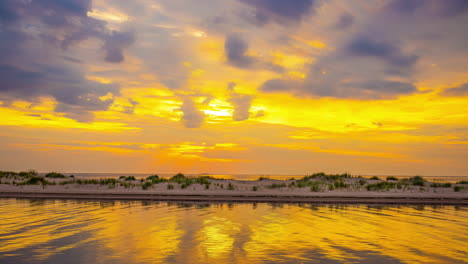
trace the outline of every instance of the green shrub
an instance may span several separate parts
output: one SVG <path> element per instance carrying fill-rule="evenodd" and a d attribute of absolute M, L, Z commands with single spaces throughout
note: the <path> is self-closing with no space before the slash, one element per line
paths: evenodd
<path fill-rule="evenodd" d="M 30 170 L 28 171 L 23 171 L 18 173 L 19 176 L 24 177 L 29 177 L 38 176 L 38 173 L 34 170 Z"/>
<path fill-rule="evenodd" d="M 369 179 L 374 180 L 379 180 L 381 179 L 376 176 L 374 176 Z"/>
<path fill-rule="evenodd" d="M 333 184 L 328 184 L 328 190 L 333 191 L 335 189 Z"/>
<path fill-rule="evenodd" d="M 55 183 L 48 182 L 45 178 L 37 176 L 32 176 L 27 180 L 19 184 L 22 185 L 36 185 L 40 184 L 43 185 L 47 185 L 51 184 L 53 185 Z"/>
<path fill-rule="evenodd" d="M 130 176 L 126 177 L 125 181 L 134 181 L 137 179 L 133 176 Z"/>
<path fill-rule="evenodd" d="M 114 185 L 118 183 L 118 181 L 116 179 L 112 178 L 104 178 L 106 179 L 101 179 L 97 180 L 97 183 L 98 184 L 103 185 L 114 184 Z M 131 177 L 133 177 L 132 175 Z M 96 181 L 92 181 L 94 182 Z M 95 184 L 96 184 L 96 183 L 93 183 Z"/>
<path fill-rule="evenodd" d="M 16 172 L 4 171 L 0 171 L 0 178 L 11 178 L 16 176 L 17 174 Z"/>
<path fill-rule="evenodd" d="M 66 176 L 62 174 L 54 172 L 53 172 L 46 174 L 45 177 L 48 178 L 66 178 Z"/>
<path fill-rule="evenodd" d="M 452 184 L 450 183 L 433 183 L 429 186 L 431 187 L 438 188 L 438 187 L 451 188 L 452 186 Z"/>
<path fill-rule="evenodd" d="M 230 183 L 228 185 L 228 190 L 234 190 L 234 185 Z"/>
<path fill-rule="evenodd" d="M 159 176 L 157 175 L 152 175 L 150 176 L 149 176 L 145 179 L 148 180 L 153 181 L 154 179 L 159 180 Z"/>
<path fill-rule="evenodd" d="M 252 191 L 258 191 L 258 187 L 257 186 L 253 186 L 252 189 Z"/>
<path fill-rule="evenodd" d="M 394 181 L 398 181 L 398 179 L 396 177 L 390 176 L 386 178 L 387 181 L 391 180 Z"/>
<path fill-rule="evenodd" d="M 341 180 L 352 177 L 351 175 L 347 173 L 339 174 L 326 174 L 322 172 L 318 173 L 315 173 L 309 176 L 302 178 L 302 180 L 307 181 L 311 179 L 318 179 L 328 181 L 332 181 Z"/>
<path fill-rule="evenodd" d="M 468 181 L 460 181 L 458 182 L 456 183 L 458 184 L 468 184 Z"/>
<path fill-rule="evenodd" d="M 340 181 L 335 181 L 334 183 L 334 187 L 338 189 L 339 188 L 344 188 L 348 187 L 348 184 L 344 183 L 341 179 Z"/>
<path fill-rule="evenodd" d="M 379 183 L 370 184 L 366 186 L 367 190 L 370 191 L 388 190 L 400 187 L 401 189 L 401 185 L 400 183 L 386 182 L 377 182 Z"/>
<path fill-rule="evenodd" d="M 424 186 L 425 180 L 420 176 L 415 176 L 409 179 L 412 185 L 419 186 Z"/>
<path fill-rule="evenodd" d="M 266 187 L 271 189 L 278 188 L 286 187 L 288 186 L 284 183 L 280 184 L 275 183 L 267 186 Z"/>
<path fill-rule="evenodd" d="M 209 185 L 211 184 L 211 181 L 209 179 L 212 177 L 205 176 L 201 176 L 195 179 L 195 183 Z"/>
<path fill-rule="evenodd" d="M 464 187 L 462 186 L 454 186 L 454 191 L 457 192 L 461 192 L 459 191 L 464 190 Z"/>
<path fill-rule="evenodd" d="M 144 190 L 146 190 L 151 187 L 152 187 L 152 183 L 147 181 L 148 182 L 144 182 L 142 185 L 142 189 Z"/>
<path fill-rule="evenodd" d="M 170 189 L 174 189 L 174 185 L 172 184 L 168 184 L 167 187 L 167 189 L 172 190 Z"/>
<path fill-rule="evenodd" d="M 258 181 L 269 180 L 269 178 L 267 177 L 262 177 L 264 176 L 260 177 L 256 180 Z"/>
<path fill-rule="evenodd" d="M 177 174 L 170 178 L 172 179 L 169 180 L 175 181 L 182 180 L 187 178 L 184 174 L 180 173 Z"/>
<path fill-rule="evenodd" d="M 310 190 L 310 191 L 314 192 L 318 192 L 321 191 L 321 187 L 319 183 L 317 182 L 315 182 L 311 185 Z"/>
<path fill-rule="evenodd" d="M 364 179 L 361 179 L 357 182 L 362 186 L 363 186 L 368 182 Z"/>
<path fill-rule="evenodd" d="M 120 186 L 121 186 L 127 189 L 132 187 L 135 185 L 129 182 L 119 182 Z"/>

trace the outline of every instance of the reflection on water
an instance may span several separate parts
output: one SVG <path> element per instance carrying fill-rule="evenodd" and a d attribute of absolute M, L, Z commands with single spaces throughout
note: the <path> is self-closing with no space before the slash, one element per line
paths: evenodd
<path fill-rule="evenodd" d="M 431 263 L 463 263 L 468 261 L 468 250 L 466 242 L 468 238 L 468 208 L 449 206 L 394 206 L 283 204 L 250 203 L 234 204 L 206 204 L 123 201 L 32 200 L 22 199 L 0 199 L 0 263 L 211 263 Z"/>

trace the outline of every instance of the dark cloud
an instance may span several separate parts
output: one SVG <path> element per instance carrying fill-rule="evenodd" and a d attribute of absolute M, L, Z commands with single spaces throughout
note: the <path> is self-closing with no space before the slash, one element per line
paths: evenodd
<path fill-rule="evenodd" d="M 186 128 L 198 128 L 203 124 L 205 116 L 204 112 L 199 110 L 196 106 L 194 102 L 190 97 L 186 96 L 183 100 L 182 106 L 177 110 L 182 111 L 183 114 L 181 120 Z"/>
<path fill-rule="evenodd" d="M 87 16 L 87 12 L 91 10 L 91 6 L 92 0 L 42 0 L 37 4 L 45 9 L 52 10 L 59 14 L 71 14 L 79 16 Z M 34 2 L 36 1 L 31 1 Z"/>
<path fill-rule="evenodd" d="M 247 42 L 241 35 L 234 33 L 227 35 L 225 41 L 225 45 L 224 45 L 227 62 L 231 65 L 235 67 L 242 68 L 246 68 L 265 69 L 271 71 L 280 73 L 284 71 L 284 68 L 281 66 L 265 60 L 261 58 L 248 55 L 247 53 L 249 46 Z"/>
<path fill-rule="evenodd" d="M 260 25 L 265 24 L 270 21 L 275 21 L 279 23 L 285 23 L 296 22 L 300 21 L 303 17 L 307 16 L 315 7 L 319 1 L 315 0 L 295 0 L 291 1 L 279 0 L 238 0 L 255 8 L 255 16 L 256 22 Z"/>
<path fill-rule="evenodd" d="M 447 96 L 468 96 L 468 83 L 464 83 L 459 86 L 445 89 L 445 90 L 440 93 L 440 95 Z"/>
<path fill-rule="evenodd" d="M 62 56 L 63 59 L 70 62 L 81 64 L 83 61 L 72 57 L 66 56 Z"/>
<path fill-rule="evenodd" d="M 84 79 L 82 76 L 64 68 L 52 68 L 44 66 L 36 66 L 41 71 L 30 71 L 6 65 L 0 65 L 0 93 L 8 96 L 13 100 L 17 98 L 21 98 L 27 100 L 35 100 L 35 98 L 42 96 L 52 96 L 58 103 L 55 112 L 72 113 L 73 111 L 75 117 L 79 114 L 83 114 L 88 117 L 92 117 L 91 111 L 95 111 L 106 110 L 112 103 L 113 99 L 102 100 L 98 98 L 109 93 L 119 94 L 119 90 L 117 85 L 107 84 L 102 84 Z"/>
<path fill-rule="evenodd" d="M 420 56 L 404 51 L 401 47 L 402 43 L 390 40 L 383 35 L 377 34 L 371 36 L 366 34 L 350 35 L 348 40 L 343 41 L 344 45 L 338 46 L 335 50 L 320 56 L 310 67 L 305 80 L 275 79 L 268 80 L 259 87 L 259 91 L 272 93 L 277 92 L 287 92 L 299 96 L 311 96 L 345 98 L 353 98 L 365 100 L 372 99 L 389 99 L 402 95 L 417 92 L 412 80 L 411 75 Z"/>
<path fill-rule="evenodd" d="M 298 81 L 287 80 L 279 79 L 271 79 L 262 84 L 259 89 L 260 91 L 269 93 L 280 92 L 296 91 L 300 89 L 301 85 L 302 84 Z"/>
<path fill-rule="evenodd" d="M 106 54 L 106 60 L 113 62 L 123 62 L 123 50 L 129 47 L 134 41 L 133 33 L 111 31 L 106 28 L 106 22 L 86 16 L 92 5 L 92 0 L 54 0 L 26 1 L 6 0 L 0 2 L 0 92 L 5 101 L 13 101 L 19 99 L 33 101 L 37 101 L 39 97 L 47 96 L 54 98 L 57 102 L 56 112 L 64 113 L 68 117 L 81 121 L 91 121 L 93 117 L 92 111 L 106 110 L 113 102 L 113 95 L 119 95 L 119 86 L 114 84 L 103 84 L 85 79 L 81 67 L 82 61 L 69 56 L 74 50 L 80 41 L 90 38 L 94 38 L 103 41 L 103 48 Z M 109 99 L 101 100 L 100 97 L 110 94 Z"/>
<path fill-rule="evenodd" d="M 332 76 L 330 79 L 326 78 L 322 79 L 315 77 L 311 77 L 303 81 L 295 80 L 273 79 L 267 81 L 260 86 L 259 91 L 267 93 L 277 93 L 286 92 L 295 94 L 297 96 L 307 96 L 330 97 L 342 98 L 371 99 L 386 99 L 393 98 L 399 95 L 413 93 L 417 91 L 416 87 L 409 82 L 402 82 L 382 80 L 362 80 L 346 81 L 336 76 Z"/>
<path fill-rule="evenodd" d="M 357 56 L 372 57 L 385 60 L 388 63 L 398 67 L 409 67 L 416 63 L 419 57 L 415 55 L 407 55 L 402 52 L 396 45 L 384 41 L 380 41 L 370 37 L 366 36 L 357 36 L 349 42 L 345 48 L 345 52 Z"/>
<path fill-rule="evenodd" d="M 394 0 L 389 2 L 385 9 L 398 14 L 405 15 L 411 15 L 420 14 L 425 15 L 442 17 L 455 16 L 468 12 L 468 1 L 464 0 L 446 0 L 442 1 L 438 0 Z"/>
<path fill-rule="evenodd" d="M 30 37 L 36 37 L 49 44 L 56 45 L 65 50 L 77 43 L 88 38 L 96 38 L 101 40 L 105 43 L 104 47 L 107 53 L 106 60 L 119 61 L 123 61 L 122 49 L 131 45 L 134 41 L 134 34 L 131 32 L 121 32 L 111 31 L 106 28 L 106 22 L 92 18 L 87 15 L 88 11 L 91 11 L 92 0 L 52 0 L 30 1 L 21 1 L 5 0 L 0 3 L 0 7 L 1 21 L 5 21 L 1 25 L 2 29 L 24 34 L 29 33 Z M 33 28 L 34 30 L 25 32 L 25 28 Z"/>
<path fill-rule="evenodd" d="M 224 46 L 227 59 L 230 64 L 237 67 L 243 68 L 247 68 L 251 66 L 255 62 L 255 58 L 251 57 L 246 54 L 248 50 L 248 45 L 247 41 L 242 38 L 239 34 L 231 34 L 226 37 Z"/>
<path fill-rule="evenodd" d="M 384 98 L 389 95 L 396 95 L 407 94 L 412 93 L 417 91 L 416 87 L 412 84 L 407 82 L 403 82 L 380 80 L 368 80 L 360 82 L 347 82 L 343 83 L 344 91 L 341 95 L 343 97 L 351 97 L 359 95 L 359 91 L 366 94 L 368 98 Z"/>
<path fill-rule="evenodd" d="M 424 2 L 429 2 L 426 0 L 396 0 L 394 1 L 390 1 L 387 7 L 386 8 L 393 11 L 404 14 L 413 14 L 417 9 L 421 8 L 424 4 Z"/>
<path fill-rule="evenodd" d="M 0 4 L 0 22 L 5 23 L 9 23 L 18 19 L 19 17 L 15 9 L 18 4 L 19 1 L 15 0 L 3 0 Z"/>
<path fill-rule="evenodd" d="M 121 32 L 113 31 L 110 35 L 106 37 L 104 46 L 104 50 L 106 51 L 105 61 L 113 63 L 121 63 L 124 59 L 123 50 L 133 44 L 134 40 L 134 36 L 133 32 Z"/>
<path fill-rule="evenodd" d="M 9 93 L 23 97 L 29 96 L 34 97 L 41 93 L 38 89 L 34 89 L 36 85 L 44 85 L 44 76 L 40 73 L 21 70 L 13 66 L 5 65 L 0 65 L 0 92 L 5 93 Z"/>
<path fill-rule="evenodd" d="M 233 120 L 236 121 L 241 121 L 249 119 L 250 115 L 250 109 L 252 102 L 253 98 L 251 95 L 243 94 L 235 92 L 234 87 L 235 89 L 235 83 L 230 82 L 228 85 L 227 91 L 228 89 L 229 95 L 228 102 L 231 103 L 234 109 L 233 116 Z"/>
<path fill-rule="evenodd" d="M 336 21 L 335 27 L 336 29 L 343 30 L 348 28 L 353 25 L 355 20 L 354 16 L 346 12 L 340 15 L 337 22 Z"/>
<path fill-rule="evenodd" d="M 130 98 L 129 100 L 128 98 L 128 100 L 130 104 L 130 106 L 123 106 L 123 111 L 121 112 L 128 114 L 133 114 L 135 110 L 136 107 L 139 103 Z"/>

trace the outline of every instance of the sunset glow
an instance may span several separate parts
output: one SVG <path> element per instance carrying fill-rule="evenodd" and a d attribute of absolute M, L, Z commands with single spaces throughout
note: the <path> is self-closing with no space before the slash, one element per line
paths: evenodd
<path fill-rule="evenodd" d="M 133 1 L 87 0 L 74 3 L 51 1 L 49 5 L 39 5 L 37 1 L 7 1 L 0 3 L 0 167 L 4 170 L 25 170 L 77 172 L 213 173 L 236 174 L 246 173 L 303 175 L 312 172 L 395 175 L 468 175 L 468 32 L 468 5 L 463 1 L 421 1 L 411 5 L 399 0 L 367 1 L 329 1 L 181 0 Z M 224 234 L 237 232 L 237 225 L 217 224 L 216 219 L 206 223 L 199 236 L 208 241 L 225 241 L 214 248 L 205 248 L 211 258 L 232 246 L 229 239 L 217 235 L 220 229 L 229 228 Z M 263 236 L 259 228 L 252 236 Z"/>

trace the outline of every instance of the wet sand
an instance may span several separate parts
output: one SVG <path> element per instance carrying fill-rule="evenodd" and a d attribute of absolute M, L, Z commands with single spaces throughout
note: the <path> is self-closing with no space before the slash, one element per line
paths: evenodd
<path fill-rule="evenodd" d="M 65 192 L 52 192 L 44 190 L 26 191 L 11 190 L 7 191 L 0 189 L 0 197 L 5 198 L 51 199 L 80 199 L 103 200 L 143 200 L 166 201 L 184 201 L 207 202 L 257 202 L 280 203 L 329 203 L 352 204 L 422 204 L 445 205 L 468 205 L 468 196 L 465 194 L 436 195 L 430 194 L 414 194 L 366 192 L 367 193 L 351 192 L 343 192 L 312 194 L 307 195 L 279 194 L 264 194 L 238 193 L 225 193 L 197 194 L 183 193 L 179 192 L 170 194 L 152 193 L 145 193 L 140 191 L 128 192 L 88 192 L 84 191 L 76 192 L 69 191 Z"/>

